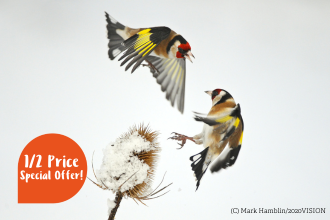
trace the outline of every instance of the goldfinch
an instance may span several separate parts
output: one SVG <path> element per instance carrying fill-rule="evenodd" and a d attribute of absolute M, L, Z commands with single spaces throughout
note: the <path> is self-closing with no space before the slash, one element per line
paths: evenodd
<path fill-rule="evenodd" d="M 212 99 L 212 107 L 207 116 L 203 116 L 199 113 L 195 113 L 195 120 L 198 121 L 204 122 L 203 130 L 200 134 L 190 137 L 176 133 L 170 139 L 181 141 L 180 147 L 182 148 L 188 139 L 198 144 L 203 144 L 205 149 L 199 153 L 190 157 L 190 160 L 193 161 L 191 165 L 197 180 L 196 188 L 196 192 L 200 184 L 200 180 L 206 171 L 210 163 L 213 162 L 210 168 L 212 173 L 219 171 L 233 165 L 236 161 L 241 148 L 244 128 L 243 119 L 242 120 L 240 105 L 235 103 L 234 99 L 226 90 L 220 89 L 216 89 L 212 91 L 206 91 L 206 93 L 210 95 Z"/>
<path fill-rule="evenodd" d="M 123 25 L 117 21 L 107 13 L 105 13 L 106 16 L 109 45 L 108 55 L 111 60 L 115 59 L 120 53 L 125 52 L 118 60 L 123 60 L 121 66 L 125 65 L 128 61 L 125 71 L 129 69 L 134 64 L 131 72 L 133 73 L 140 65 L 148 66 L 153 75 L 161 86 L 161 90 L 166 93 L 166 99 L 170 101 L 173 107 L 176 99 L 178 110 L 183 114 L 184 108 L 186 69 L 185 59 L 191 60 L 191 56 L 194 57 L 191 52 L 191 48 L 188 42 L 183 37 L 167 27 L 162 27 L 140 28 L 134 29 Z M 147 64 L 142 64 L 144 60 Z"/>

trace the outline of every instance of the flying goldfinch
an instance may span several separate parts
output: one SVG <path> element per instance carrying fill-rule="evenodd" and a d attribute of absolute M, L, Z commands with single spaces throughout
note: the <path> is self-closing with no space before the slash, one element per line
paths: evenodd
<path fill-rule="evenodd" d="M 108 46 L 109 47 L 108 54 L 111 60 L 115 59 L 120 53 L 125 52 L 118 60 L 123 60 L 121 66 L 125 65 L 128 62 L 125 70 L 128 70 L 133 64 L 132 73 L 141 65 L 148 66 L 153 75 L 161 86 L 161 90 L 166 93 L 166 99 L 170 101 L 173 107 L 176 99 L 178 109 L 182 114 L 184 110 L 186 67 L 185 61 L 187 57 L 191 62 L 191 56 L 194 57 L 191 52 L 191 48 L 188 42 L 183 37 L 167 27 L 162 27 L 140 28 L 134 29 L 123 25 L 117 21 L 107 13 L 106 14 L 107 27 L 109 43 Z M 144 60 L 147 64 L 141 64 Z"/>
<path fill-rule="evenodd" d="M 213 162 L 210 169 L 212 173 L 219 171 L 233 165 L 236 161 L 241 148 L 244 128 L 243 119 L 242 120 L 240 105 L 236 104 L 232 96 L 226 91 L 222 89 L 216 89 L 212 91 L 206 91 L 206 93 L 210 95 L 212 99 L 212 107 L 208 115 L 203 117 L 200 113 L 196 113 L 195 118 L 196 121 L 200 121 L 205 123 L 202 132 L 193 137 L 189 137 L 176 133 L 170 139 L 181 141 L 180 147 L 182 148 L 188 139 L 198 144 L 203 144 L 205 149 L 199 153 L 190 157 L 190 160 L 194 162 L 191 165 L 197 180 L 196 191 L 200 185 L 200 181 L 203 175 L 206 171 L 210 163 Z"/>

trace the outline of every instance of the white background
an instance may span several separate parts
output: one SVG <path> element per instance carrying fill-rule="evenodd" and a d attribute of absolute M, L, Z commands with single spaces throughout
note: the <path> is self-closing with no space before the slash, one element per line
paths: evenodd
<path fill-rule="evenodd" d="M 89 166 L 89 176 L 92 177 L 90 162 L 95 149 L 95 167 L 99 166 L 103 148 L 134 124 L 149 123 L 152 128 L 161 132 L 160 140 L 162 151 L 154 186 L 158 184 L 166 170 L 165 183 L 174 182 L 168 194 L 158 199 L 146 202 L 149 207 L 137 205 L 130 199 L 122 201 L 116 219 L 179 219 L 330 219 L 329 160 L 330 148 L 328 142 L 329 133 L 330 7 L 330 2 L 325 0 L 259 0 L 179 1 L 175 0 L 161 1 L 68 1 L 59 0 L 1 1 L 0 2 L 0 162 L 0 219 L 108 219 L 106 199 L 114 196 L 109 192 L 103 191 L 87 180 L 79 193 L 68 201 L 58 204 L 17 204 L 17 163 L 21 152 L 27 143 L 38 136 L 47 133 L 59 133 L 70 137 L 80 145 L 86 155 Z M 172 108 L 147 68 L 140 68 L 133 74 L 124 71 L 119 62 L 108 60 L 104 10 L 123 24 L 134 28 L 160 26 L 168 26 L 185 37 L 190 44 L 196 58 L 193 63 L 187 63 L 186 101 L 184 116 Z M 200 132 L 203 125 L 194 121 L 192 111 L 207 113 L 211 106 L 211 100 L 203 91 L 219 88 L 228 90 L 241 106 L 245 127 L 242 149 L 235 166 L 216 174 L 206 173 L 197 192 L 188 157 L 201 151 L 202 147 L 189 142 L 182 150 L 176 150 L 177 142 L 167 140 L 173 130 L 191 136 Z M 230 214 L 230 208 L 326 208 L 326 214 Z"/>

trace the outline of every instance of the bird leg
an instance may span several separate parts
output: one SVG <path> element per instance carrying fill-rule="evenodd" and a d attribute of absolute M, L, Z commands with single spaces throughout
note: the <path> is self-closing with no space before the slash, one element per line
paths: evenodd
<path fill-rule="evenodd" d="M 172 135 L 174 136 L 167 138 L 170 139 L 181 141 L 181 145 L 180 143 L 178 143 L 181 147 L 177 149 L 179 149 L 183 148 L 183 147 L 186 142 L 186 140 L 190 140 L 196 143 L 194 139 L 192 138 L 194 137 L 190 137 L 174 132 L 170 133 L 175 135 Z"/>
<path fill-rule="evenodd" d="M 157 68 L 150 62 L 148 60 L 144 60 L 149 64 L 142 64 L 143 67 L 147 66 L 148 67 L 152 70 L 153 70 L 159 74 L 159 72 Z"/>

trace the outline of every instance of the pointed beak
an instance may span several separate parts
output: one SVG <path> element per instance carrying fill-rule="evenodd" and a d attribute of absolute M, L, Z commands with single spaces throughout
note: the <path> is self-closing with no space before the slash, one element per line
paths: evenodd
<path fill-rule="evenodd" d="M 212 96 L 212 91 L 205 91 L 205 93 L 206 93 L 211 96 Z"/>
<path fill-rule="evenodd" d="M 185 56 L 189 61 L 193 63 L 190 56 L 193 56 L 191 57 L 195 58 L 194 55 L 190 52 L 192 51 L 188 51 Z"/>

